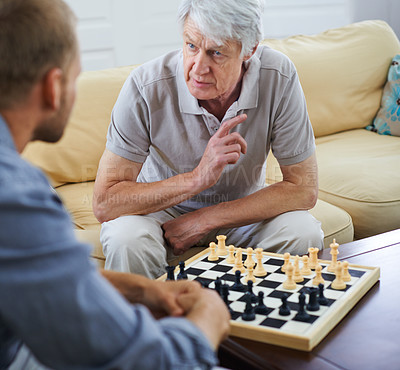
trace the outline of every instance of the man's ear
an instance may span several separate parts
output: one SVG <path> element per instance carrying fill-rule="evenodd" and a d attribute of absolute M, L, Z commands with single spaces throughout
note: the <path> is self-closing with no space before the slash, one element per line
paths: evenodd
<path fill-rule="evenodd" d="M 47 72 L 43 78 L 42 82 L 43 90 L 42 89 L 43 97 L 43 103 L 45 107 L 51 110 L 58 110 L 60 106 L 61 100 L 62 89 L 63 77 L 63 71 L 59 68 L 52 68 Z"/>
<path fill-rule="evenodd" d="M 254 47 L 251 53 L 244 57 L 244 61 L 246 61 L 250 59 L 254 54 L 256 51 L 259 44 L 258 42 Z"/>

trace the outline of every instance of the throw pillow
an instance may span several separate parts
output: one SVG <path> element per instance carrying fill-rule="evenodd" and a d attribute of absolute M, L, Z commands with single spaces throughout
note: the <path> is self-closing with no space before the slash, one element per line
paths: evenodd
<path fill-rule="evenodd" d="M 393 59 L 389 69 L 387 82 L 384 88 L 381 102 L 381 106 L 372 124 L 372 125 L 367 126 L 367 129 L 382 134 L 387 135 L 400 136 L 400 55 L 396 55 Z"/>

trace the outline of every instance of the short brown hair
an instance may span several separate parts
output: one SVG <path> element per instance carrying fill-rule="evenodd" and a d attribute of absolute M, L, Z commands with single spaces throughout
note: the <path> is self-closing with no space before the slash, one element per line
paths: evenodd
<path fill-rule="evenodd" d="M 36 82 L 40 80 L 51 68 L 58 67 L 64 70 L 68 68 L 76 54 L 78 48 L 75 28 L 77 20 L 68 5 L 61 0 L 0 0 L 0 109 L 10 109 L 14 104 L 22 102 L 28 95 Z"/>

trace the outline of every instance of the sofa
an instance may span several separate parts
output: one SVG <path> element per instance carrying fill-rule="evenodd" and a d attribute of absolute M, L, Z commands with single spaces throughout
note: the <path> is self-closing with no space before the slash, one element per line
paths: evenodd
<path fill-rule="evenodd" d="M 400 138 L 378 134 L 364 129 L 372 121 L 380 106 L 381 96 L 392 57 L 400 51 L 399 41 L 389 26 L 384 21 L 364 21 L 311 36 L 294 36 L 283 40 L 267 39 L 262 42 L 288 55 L 296 66 L 306 97 L 308 110 L 316 139 L 319 174 L 319 198 L 315 207 L 310 211 L 321 223 L 325 235 L 324 246 L 328 247 L 334 238 L 339 244 L 387 231 L 399 227 L 400 213 Z M 98 71 L 83 72 L 78 81 L 77 100 L 63 138 L 56 144 L 34 142 L 29 144 L 22 155 L 45 172 L 70 213 L 78 238 L 93 245 L 92 257 L 100 267 L 104 265 L 104 257 L 99 240 L 100 225 L 92 212 L 92 194 L 99 161 L 105 147 L 106 135 L 112 109 L 121 87 L 131 70 L 137 66 L 134 65 Z M 267 160 L 267 185 L 280 180 L 281 174 L 276 161 L 271 153 Z"/>

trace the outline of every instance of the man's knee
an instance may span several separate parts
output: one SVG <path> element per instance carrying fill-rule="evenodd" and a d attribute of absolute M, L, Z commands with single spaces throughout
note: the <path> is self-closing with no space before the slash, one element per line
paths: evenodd
<path fill-rule="evenodd" d="M 131 217 L 122 217 L 102 224 L 101 237 L 101 241 L 105 254 L 112 254 L 116 252 L 120 252 L 122 248 L 129 248 L 131 246 L 141 246 L 140 240 L 148 237 L 148 229 L 141 227 L 135 223 L 135 218 Z"/>
<path fill-rule="evenodd" d="M 292 225 L 294 238 L 300 242 L 304 244 L 308 244 L 312 247 L 316 247 L 320 249 L 323 247 L 323 238 L 324 236 L 321 227 L 321 223 L 313 217 L 310 213 L 306 211 L 302 211 L 300 217 L 296 217 L 296 218 Z"/>
<path fill-rule="evenodd" d="M 308 211 L 292 211 L 279 216 L 272 220 L 268 226 L 268 234 L 265 239 L 259 245 L 265 249 L 278 253 L 290 252 L 293 255 L 302 255 L 308 253 L 308 248 L 313 247 L 321 249 L 323 248 L 323 234 L 320 222 L 313 217 Z"/>
<path fill-rule="evenodd" d="M 166 251 L 162 231 L 159 223 L 148 218 L 140 216 L 126 216 L 103 224 L 101 234 L 101 242 L 103 246 L 103 251 L 106 258 L 105 268 L 120 271 L 137 273 L 150 277 L 155 277 L 162 269 L 166 263 Z"/>

